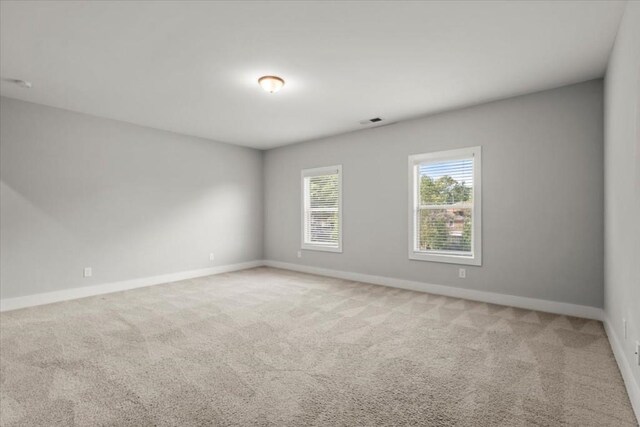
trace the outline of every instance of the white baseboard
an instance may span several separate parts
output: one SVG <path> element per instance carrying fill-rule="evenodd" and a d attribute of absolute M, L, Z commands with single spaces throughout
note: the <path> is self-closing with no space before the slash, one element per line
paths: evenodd
<path fill-rule="evenodd" d="M 633 375 L 632 368 L 633 365 L 626 355 L 625 350 L 614 331 L 608 318 L 605 316 L 603 323 L 611 346 L 625 384 L 634 411 L 639 424 L 640 422 L 640 386 Z"/>
<path fill-rule="evenodd" d="M 407 280 L 321 268 L 269 260 L 265 260 L 265 265 L 272 267 L 356 281 L 441 295 L 484 302 L 521 308 L 598 320 L 603 320 L 603 310 L 600 308 L 553 301 L 495 293 Z"/>
<path fill-rule="evenodd" d="M 0 299 L 0 311 L 5 311 L 109 293 L 149 286 L 262 266 L 266 266 L 331 277 L 442 295 L 497 304 L 598 320 L 604 320 L 603 312 L 601 308 L 489 292 L 394 278 L 328 269 L 269 260 L 258 260 L 247 262 L 136 279 L 57 291 L 12 298 Z"/>
<path fill-rule="evenodd" d="M 57 291 L 4 299 L 0 299 L 0 312 L 63 301 L 127 290 L 183 280 L 263 266 L 265 261 L 259 260 L 242 263 L 218 266 L 209 268 L 167 274 L 110 283 L 68 289 Z"/>

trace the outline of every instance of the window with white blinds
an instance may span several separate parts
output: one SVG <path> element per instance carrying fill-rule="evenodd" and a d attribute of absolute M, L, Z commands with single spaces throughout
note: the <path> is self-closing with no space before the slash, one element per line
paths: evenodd
<path fill-rule="evenodd" d="M 303 202 L 302 213 L 302 248 L 307 249 L 337 252 L 342 252 L 342 215 L 341 211 L 342 197 L 341 165 L 311 169 L 302 170 L 302 198 Z"/>
<path fill-rule="evenodd" d="M 481 146 L 462 149 L 409 156 L 410 220 L 410 239 L 409 255 L 410 259 L 476 265 L 481 265 L 481 183 L 480 164 Z"/>

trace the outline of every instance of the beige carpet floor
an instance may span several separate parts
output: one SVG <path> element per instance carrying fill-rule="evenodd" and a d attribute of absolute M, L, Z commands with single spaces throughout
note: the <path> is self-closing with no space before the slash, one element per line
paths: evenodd
<path fill-rule="evenodd" d="M 601 322 L 598 322 L 267 268 L 254 269 L 3 313 L 0 317 L 0 423 L 4 426 L 106 425 L 123 426 L 269 425 L 288 426 L 319 425 L 335 426 L 380 425 L 474 426 L 572 425 L 579 426 L 632 426 L 637 425 Z"/>

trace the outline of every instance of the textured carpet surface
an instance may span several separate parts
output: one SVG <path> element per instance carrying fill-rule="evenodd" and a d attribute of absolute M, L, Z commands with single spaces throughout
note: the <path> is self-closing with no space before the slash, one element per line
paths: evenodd
<path fill-rule="evenodd" d="M 106 425 L 164 426 L 223 425 L 341 425 L 519 426 L 524 425 L 637 426 L 618 370 L 600 322 L 265 268 L 260 268 L 9 312 L 0 314 L 0 422 L 3 426 Z"/>

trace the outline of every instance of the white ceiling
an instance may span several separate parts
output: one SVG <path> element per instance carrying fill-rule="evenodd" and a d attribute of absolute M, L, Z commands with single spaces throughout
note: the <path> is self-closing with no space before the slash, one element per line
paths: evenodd
<path fill-rule="evenodd" d="M 15 78 L 32 81 L 33 89 L 24 89 L 3 80 L 0 93 L 5 96 L 230 143 L 263 149 L 364 128 L 360 120 L 380 116 L 388 122 L 601 77 L 625 6 L 624 2 L 609 1 L 441 2 L 159 2 L 19 2 L 1 1 L 0 60 L 2 79 Z M 272 73 L 284 77 L 287 86 L 277 94 L 267 94 L 257 84 L 258 76 Z"/>

